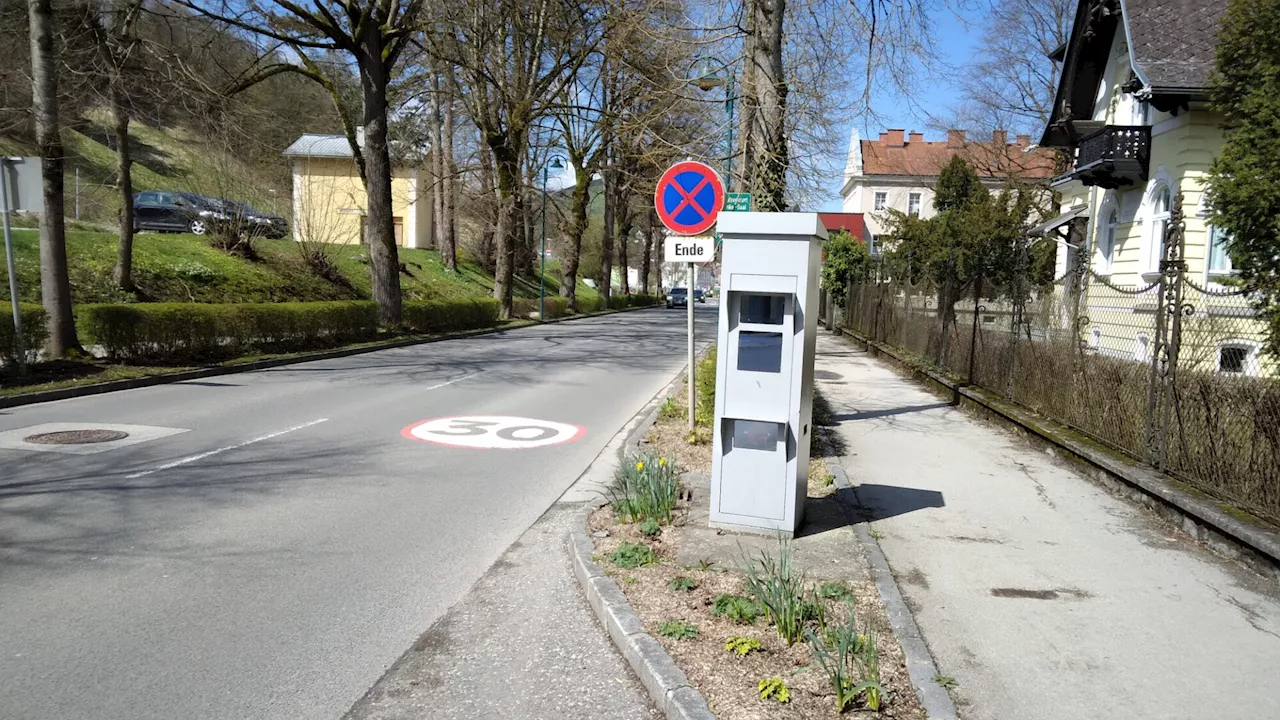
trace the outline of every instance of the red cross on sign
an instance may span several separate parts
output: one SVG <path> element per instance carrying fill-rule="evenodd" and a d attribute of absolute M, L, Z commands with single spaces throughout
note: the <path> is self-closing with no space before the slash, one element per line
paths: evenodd
<path fill-rule="evenodd" d="M 706 164 L 694 161 L 683 161 L 676 164 L 664 172 L 657 184 L 655 192 L 655 206 L 659 219 L 671 232 L 682 235 L 698 235 L 710 229 L 715 223 L 724 202 L 724 188 L 718 174 Z"/>

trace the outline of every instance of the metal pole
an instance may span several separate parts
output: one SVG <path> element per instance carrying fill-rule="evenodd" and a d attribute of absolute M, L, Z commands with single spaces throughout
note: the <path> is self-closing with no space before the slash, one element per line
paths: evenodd
<path fill-rule="evenodd" d="M 541 257 L 540 290 L 539 317 L 540 322 L 545 320 L 545 276 L 546 270 L 545 266 L 546 262 L 546 213 L 547 191 L 548 176 L 549 168 L 544 167 L 544 174 L 542 192 L 541 223 L 542 227 L 541 234 Z"/>
<path fill-rule="evenodd" d="M 26 376 L 27 372 L 22 318 L 19 304 L 18 285 L 16 273 L 9 218 L 9 208 L 7 182 L 7 172 L 8 162 L 6 158 L 0 157 L 0 215 L 3 233 L 15 336 L 14 347 L 20 375 Z"/>
<path fill-rule="evenodd" d="M 690 261 L 689 266 L 689 281 L 687 293 L 687 324 L 688 346 L 688 394 L 689 402 L 688 419 L 690 432 L 695 429 L 695 405 L 696 399 L 695 395 L 694 332 L 694 287 L 696 279 L 696 265 Z"/>
<path fill-rule="evenodd" d="M 734 117 L 733 76 L 730 72 L 727 81 L 726 101 L 728 116 L 728 143 L 727 174 L 725 183 L 727 192 L 732 191 L 733 177 L 732 173 L 733 165 L 733 159 L 735 154 L 734 137 Z"/>

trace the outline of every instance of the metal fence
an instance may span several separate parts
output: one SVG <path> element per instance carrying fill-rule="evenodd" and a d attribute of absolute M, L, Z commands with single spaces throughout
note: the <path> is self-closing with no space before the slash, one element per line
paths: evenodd
<path fill-rule="evenodd" d="M 1014 402 L 1170 474 L 1207 493 L 1275 521 L 1280 521 L 1280 374 L 1275 358 L 1264 353 L 1264 326 L 1240 291 L 1203 282 L 1186 269 L 1179 197 L 1167 237 L 1158 279 L 1141 286 L 1121 285 L 1087 267 L 1085 253 L 1078 253 L 1075 268 L 1050 284 L 1034 286 L 1028 277 L 1017 277 L 1002 286 L 986 280 L 966 283 L 951 313 L 940 311 L 938 288 L 929 282 L 907 283 L 875 270 L 868 281 L 852 288 L 843 307 L 844 325 L 857 333 L 907 352 L 954 377 Z"/>

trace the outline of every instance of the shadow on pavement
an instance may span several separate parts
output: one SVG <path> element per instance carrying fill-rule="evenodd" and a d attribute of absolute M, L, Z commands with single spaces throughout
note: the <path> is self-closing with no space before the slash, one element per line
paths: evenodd
<path fill-rule="evenodd" d="M 955 402 L 940 402 L 930 404 L 899 407 L 864 411 L 846 414 L 837 414 L 832 416 L 833 421 L 838 422 L 864 420 L 944 408 L 956 406 Z"/>
<path fill-rule="evenodd" d="M 863 484 L 856 487 L 856 497 L 861 508 L 864 522 L 874 522 L 928 508 L 939 508 L 946 507 L 942 492 L 905 487 L 874 484 Z"/>

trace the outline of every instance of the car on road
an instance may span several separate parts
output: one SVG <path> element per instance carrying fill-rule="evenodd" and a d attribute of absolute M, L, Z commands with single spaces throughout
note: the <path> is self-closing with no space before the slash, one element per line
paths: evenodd
<path fill-rule="evenodd" d="M 706 303 L 706 294 L 704 290 L 700 289 L 695 289 L 695 293 L 694 297 L 696 302 L 701 303 Z"/>
<path fill-rule="evenodd" d="M 282 238 L 288 234 L 288 223 L 282 218 L 257 211 L 247 204 L 180 191 L 147 191 L 134 194 L 134 229 L 167 232 L 187 232 L 198 235 L 204 235 L 210 232 L 226 232 L 242 235 Z"/>
<path fill-rule="evenodd" d="M 683 307 L 688 307 L 688 292 L 686 288 L 673 288 L 666 294 L 666 307 L 670 309 L 678 306 Z"/>

